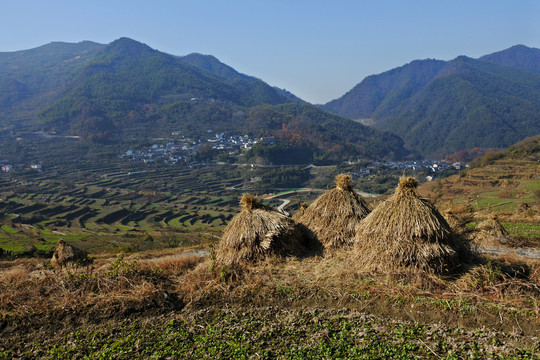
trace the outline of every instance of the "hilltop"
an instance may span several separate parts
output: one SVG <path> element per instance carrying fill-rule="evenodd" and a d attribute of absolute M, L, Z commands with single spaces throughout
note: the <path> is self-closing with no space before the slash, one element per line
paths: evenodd
<path fill-rule="evenodd" d="M 521 45 L 476 59 L 460 56 L 450 61 L 428 59 L 418 60 L 378 75 L 369 76 L 344 95 L 322 106 L 326 110 L 372 125 L 377 128 L 389 131 L 403 138 L 408 147 L 424 156 L 439 156 L 476 147 L 491 148 L 505 148 L 529 136 L 540 132 L 540 74 L 539 69 L 540 49 L 528 48 Z"/>

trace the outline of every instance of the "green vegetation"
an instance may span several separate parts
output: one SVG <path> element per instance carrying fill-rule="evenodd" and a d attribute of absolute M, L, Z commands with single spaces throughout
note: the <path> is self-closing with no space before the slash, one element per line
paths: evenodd
<path fill-rule="evenodd" d="M 400 138 L 326 112 L 302 101 L 287 92 L 272 87 L 260 80 L 240 74 L 213 58 L 196 55 L 181 58 L 159 52 L 133 40 L 123 38 L 106 45 L 84 43 L 73 45 L 52 44 L 36 49 L 0 56 L 0 83 L 6 82 L 7 93 L 0 93 L 0 105 L 5 101 L 9 106 L 0 106 L 0 124 L 11 131 L 44 131 L 67 135 L 77 135 L 97 145 L 130 144 L 134 138 L 169 137 L 173 131 L 194 139 L 207 134 L 208 129 L 217 133 L 228 132 L 256 137 L 277 137 L 283 145 L 299 149 L 290 159 L 291 163 L 305 162 L 330 163 L 340 162 L 343 157 L 354 156 L 382 159 L 400 158 L 408 154 Z M 89 51 L 84 55 L 85 61 L 66 65 L 66 58 L 80 56 L 86 45 Z M 36 74 L 34 57 L 45 57 L 46 69 Z M 35 89 L 39 75 L 62 80 L 40 82 L 44 89 Z M 48 50 L 58 48 L 65 57 L 50 56 Z M 9 70 L 16 58 L 20 70 Z M 281 156 L 273 163 L 283 163 L 290 160 Z M 92 155 L 99 156 L 99 150 L 93 149 Z M 200 160 L 209 160 L 203 156 Z"/>
<path fill-rule="evenodd" d="M 535 100 L 539 97 L 540 74 L 521 62 L 520 47 L 507 49 L 504 61 L 498 61 L 498 55 L 477 60 L 461 56 L 451 61 L 424 60 L 416 61 L 381 74 L 368 77 L 342 97 L 326 104 L 324 108 L 338 114 L 355 119 L 370 119 L 378 128 L 388 130 L 401 137 L 410 148 L 424 156 L 442 155 L 462 150 L 477 148 L 501 148 L 509 146 L 526 137 L 540 132 L 537 120 L 540 108 Z M 538 57 L 539 49 L 528 49 L 531 57 Z"/>
<path fill-rule="evenodd" d="M 501 354 L 499 349 L 504 343 L 490 332 L 479 333 L 465 345 L 455 338 L 470 336 L 464 331 L 453 331 L 415 324 L 386 321 L 375 317 L 356 314 L 342 315 L 318 309 L 288 313 L 265 308 L 244 312 L 220 311 L 188 321 L 174 319 L 164 322 L 151 321 L 151 325 L 130 321 L 112 325 L 113 329 L 104 326 L 76 331 L 63 338 L 60 343 L 50 346 L 33 348 L 27 353 L 50 358 L 67 358 L 84 357 L 90 359 L 98 359 L 115 357 L 156 359 L 166 357 L 208 359 L 216 358 L 245 359 L 255 356 L 264 359 L 334 359 L 338 358 L 373 359 L 377 358 L 412 359 L 420 357 L 426 359 L 456 359 L 461 358 L 482 359 L 488 357 L 495 359 L 535 359 L 534 349 L 525 347 Z"/>
<path fill-rule="evenodd" d="M 470 229 L 474 229 L 479 222 L 492 214 L 496 214 L 512 238 L 523 241 L 532 246 L 538 246 L 540 239 L 540 234 L 537 224 L 537 218 L 540 211 L 540 183 L 537 179 L 538 168 L 540 136 L 534 136 L 512 146 L 505 151 L 491 152 L 474 162 L 471 167 L 458 175 L 447 178 L 431 184 L 425 184 L 424 188 L 428 197 L 436 199 L 439 207 L 450 210 L 468 220 Z"/>

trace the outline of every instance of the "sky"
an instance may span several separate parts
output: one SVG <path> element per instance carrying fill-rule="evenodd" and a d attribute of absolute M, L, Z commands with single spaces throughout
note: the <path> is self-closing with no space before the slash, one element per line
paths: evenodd
<path fill-rule="evenodd" d="M 450 1 L 416 0 L 336 0 L 332 1 L 314 0 L 191 0 L 128 0 L 0 0 L 0 52 L 29 49 L 55 41 L 76 42 L 87 40 L 107 44 L 121 37 L 129 37 L 160 51 L 176 55 L 186 55 L 193 52 L 212 55 L 242 73 L 257 77 L 274 86 L 283 88 L 312 103 L 325 103 L 341 96 L 367 76 L 384 72 L 417 59 L 431 58 L 449 60 L 461 55 L 475 58 L 519 44 L 540 48 L 540 0 L 454 0 Z"/>

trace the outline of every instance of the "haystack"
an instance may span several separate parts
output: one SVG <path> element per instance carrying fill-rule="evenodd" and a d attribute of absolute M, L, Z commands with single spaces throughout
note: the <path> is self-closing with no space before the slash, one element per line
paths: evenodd
<path fill-rule="evenodd" d="M 62 268 L 68 265 L 76 265 L 80 266 L 89 265 L 92 261 L 88 258 L 88 254 L 84 251 L 73 246 L 69 245 L 62 239 L 60 239 L 54 252 L 51 261 L 51 265 L 54 267 Z"/>
<path fill-rule="evenodd" d="M 361 222 L 357 230 L 355 246 L 355 259 L 359 267 L 364 270 L 385 272 L 404 267 L 409 267 L 442 273 L 452 268 L 460 262 L 458 253 L 465 250 L 454 235 L 445 219 L 428 200 L 420 197 L 417 192 L 417 180 L 408 176 L 400 179 L 399 184 L 394 194 L 382 203 Z"/>
<path fill-rule="evenodd" d="M 352 245 L 354 242 L 355 230 L 357 226 L 370 212 L 371 208 L 367 202 L 353 190 L 350 176 L 342 174 L 336 177 L 336 188 L 327 191 L 313 202 L 310 206 L 303 210 L 297 221 L 305 226 L 322 245 L 325 252 Z"/>
<path fill-rule="evenodd" d="M 489 217 L 478 225 L 477 228 L 476 240 L 480 242 L 495 245 L 508 243 L 511 239 L 510 235 L 504 227 L 498 220 L 497 214 L 492 213 Z"/>
<path fill-rule="evenodd" d="M 242 209 L 241 213 L 235 216 L 225 229 L 222 237 L 216 248 L 216 263 L 220 265 L 230 265 L 259 260 L 270 254 L 275 254 L 284 256 L 299 255 L 304 251 L 304 239 L 303 234 L 297 227 L 294 221 L 271 207 L 262 204 L 252 195 L 244 194 L 241 200 Z"/>
<path fill-rule="evenodd" d="M 300 205 L 300 207 L 297 213 L 292 216 L 293 220 L 295 220 L 295 221 L 303 215 L 305 211 L 308 207 L 308 204 L 304 202 L 303 201 Z"/>
<path fill-rule="evenodd" d="M 456 216 L 454 212 L 450 210 L 449 210 L 445 213 L 444 217 L 453 232 L 457 234 L 462 234 L 467 232 L 468 230 L 466 226 L 466 224 L 469 219 Z"/>

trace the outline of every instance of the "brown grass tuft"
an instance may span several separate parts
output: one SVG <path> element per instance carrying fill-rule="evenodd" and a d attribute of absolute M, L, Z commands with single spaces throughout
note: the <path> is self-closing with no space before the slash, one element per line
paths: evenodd
<path fill-rule="evenodd" d="M 479 224 L 476 230 L 475 240 L 480 243 L 488 245 L 494 245 L 505 244 L 511 241 L 511 238 L 508 232 L 498 220 L 497 214 L 492 213 L 488 218 Z"/>
<path fill-rule="evenodd" d="M 355 232 L 357 225 L 370 213 L 371 208 L 367 202 L 353 190 L 350 176 L 341 174 L 336 177 L 336 188 L 329 190 L 319 197 L 308 207 L 304 211 L 298 218 L 298 222 L 302 224 L 311 231 L 316 241 L 321 243 L 326 254 L 327 253 L 343 247 L 351 246 L 354 241 Z"/>

